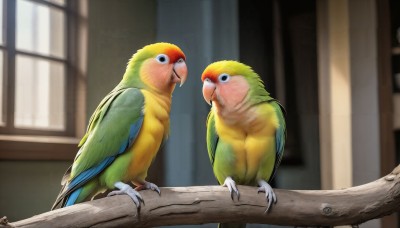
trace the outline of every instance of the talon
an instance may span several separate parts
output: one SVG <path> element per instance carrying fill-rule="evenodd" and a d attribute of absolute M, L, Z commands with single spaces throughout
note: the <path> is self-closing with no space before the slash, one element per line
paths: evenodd
<path fill-rule="evenodd" d="M 223 187 L 228 187 L 228 189 L 230 193 L 231 199 L 234 200 L 234 193 L 236 193 L 239 201 L 240 195 L 240 194 L 236 186 L 236 184 L 234 180 L 230 177 L 227 177 L 224 182 Z"/>
<path fill-rule="evenodd" d="M 139 200 L 144 204 L 145 204 L 144 200 L 140 194 L 138 192 L 137 195 L 136 195 Z"/>
<path fill-rule="evenodd" d="M 159 195 L 160 196 L 161 196 L 161 192 L 159 188 L 156 188 L 155 190 Z"/>
<path fill-rule="evenodd" d="M 277 200 L 277 198 L 271 186 L 266 182 L 262 180 L 261 179 L 258 183 L 260 187 L 259 189 L 258 187 L 258 193 L 263 192 L 265 192 L 265 196 L 267 201 L 268 201 L 268 205 L 266 211 L 263 213 L 267 213 L 271 207 L 272 203 L 276 204 Z"/>
<path fill-rule="evenodd" d="M 138 191 L 143 190 L 152 190 L 156 192 L 161 196 L 161 192 L 158 186 L 153 183 L 145 181 L 144 181 L 143 185 L 137 187 L 134 189 Z"/>
<path fill-rule="evenodd" d="M 130 186 L 126 184 L 121 182 L 118 182 L 113 185 L 120 190 L 111 191 L 107 196 L 122 195 L 126 194 L 126 195 L 130 196 L 130 197 L 136 206 L 139 214 L 141 207 L 141 203 L 142 201 L 143 205 L 145 204 L 143 199 L 141 195 L 134 189 Z"/>
<path fill-rule="evenodd" d="M 233 190 L 237 195 L 238 201 L 240 197 L 240 194 L 235 184 L 233 187 L 232 185 Z"/>
<path fill-rule="evenodd" d="M 114 191 L 113 191 L 107 194 L 107 197 L 110 197 L 111 196 L 125 194 L 121 191 L 118 190 Z"/>

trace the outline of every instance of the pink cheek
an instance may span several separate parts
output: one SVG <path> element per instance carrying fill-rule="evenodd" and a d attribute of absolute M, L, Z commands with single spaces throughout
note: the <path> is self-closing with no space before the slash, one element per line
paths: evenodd
<path fill-rule="evenodd" d="M 158 88 L 160 88 L 165 84 L 167 80 L 170 80 L 170 75 L 168 75 L 168 64 L 164 65 L 162 65 L 158 63 L 154 60 L 150 60 L 146 62 L 145 62 L 141 69 L 142 79 L 143 79 L 145 83 L 149 84 Z"/>
<path fill-rule="evenodd" d="M 232 77 L 230 81 L 227 83 L 220 83 L 218 87 L 218 91 L 220 95 L 223 99 L 225 104 L 229 106 L 233 106 L 243 101 L 247 95 L 249 88 L 249 86 L 246 80 L 239 77 Z"/>

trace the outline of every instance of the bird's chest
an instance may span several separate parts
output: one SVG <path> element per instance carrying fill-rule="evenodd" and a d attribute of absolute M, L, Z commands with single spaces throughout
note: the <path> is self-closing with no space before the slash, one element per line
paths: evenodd
<path fill-rule="evenodd" d="M 262 133 L 264 131 L 244 131 L 243 129 L 231 127 L 227 127 L 220 130 L 221 134 L 219 134 L 222 141 L 225 142 L 231 146 L 232 150 L 236 159 L 234 160 L 236 164 L 245 163 L 249 160 L 253 159 L 258 160 L 262 155 L 268 145 L 268 137 Z"/>
<path fill-rule="evenodd" d="M 144 115 L 143 130 L 150 133 L 158 138 L 161 137 L 161 139 L 169 133 L 170 117 L 169 119 L 170 107 L 171 102 L 170 98 L 158 97 L 152 94 L 147 92 L 148 93 L 144 93 L 145 97 Z"/>
<path fill-rule="evenodd" d="M 167 99 L 158 98 L 148 92 L 144 92 L 145 99 L 144 114 L 144 118 L 142 126 L 138 136 L 131 148 L 132 159 L 129 169 L 129 173 L 132 178 L 144 179 L 147 174 L 147 170 L 154 159 L 160 147 L 163 140 L 169 134 L 169 119 L 170 103 Z"/>
<path fill-rule="evenodd" d="M 238 183 L 241 184 L 247 184 L 257 177 L 258 171 L 265 160 L 273 156 L 274 138 L 269 129 L 272 127 L 268 121 L 268 119 L 262 118 L 256 118 L 251 122 L 247 123 L 245 126 L 241 125 L 229 125 L 221 123 L 216 125 L 217 131 L 221 141 L 227 146 L 221 148 L 217 153 L 224 154 L 225 157 L 229 157 L 229 159 L 221 159 L 220 162 L 228 163 L 219 167 L 226 167 L 231 174 L 227 173 L 227 175 L 231 175 L 235 176 Z"/>

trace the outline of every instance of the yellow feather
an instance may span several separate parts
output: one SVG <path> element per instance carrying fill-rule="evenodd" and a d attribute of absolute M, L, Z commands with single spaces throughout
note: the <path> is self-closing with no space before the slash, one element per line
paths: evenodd
<path fill-rule="evenodd" d="M 221 139 L 232 146 L 235 159 L 235 166 L 234 170 L 239 178 L 238 184 L 248 184 L 246 183 L 241 183 L 241 180 L 268 179 L 272 172 L 275 160 L 275 131 L 279 125 L 277 116 L 272 106 L 267 103 L 262 103 L 262 104 L 252 107 L 234 124 L 226 124 L 217 114 L 215 117 L 215 122 L 216 130 Z M 260 169 L 261 162 L 268 161 L 267 171 Z M 264 172 L 269 176 L 265 176 Z"/>
<path fill-rule="evenodd" d="M 130 151 L 132 158 L 127 174 L 126 179 L 135 182 L 142 183 L 145 179 L 147 175 L 147 171 L 151 163 L 154 159 L 160 147 L 164 137 L 167 137 L 169 130 L 169 116 L 171 100 L 171 97 L 166 96 L 162 96 L 143 90 L 142 91 L 145 98 L 144 118 L 142 127 L 139 134 Z"/>

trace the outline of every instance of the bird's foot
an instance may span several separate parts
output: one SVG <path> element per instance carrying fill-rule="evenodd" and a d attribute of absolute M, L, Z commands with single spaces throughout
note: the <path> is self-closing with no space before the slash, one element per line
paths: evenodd
<path fill-rule="evenodd" d="M 149 190 L 147 189 L 151 190 L 156 191 L 160 196 L 161 194 L 159 187 L 155 184 L 150 182 L 144 181 L 145 182 L 141 185 L 135 188 L 135 190 L 139 191 L 144 190 Z"/>
<path fill-rule="evenodd" d="M 224 182 L 223 187 L 228 187 L 229 190 L 231 195 L 231 199 L 233 200 L 233 196 L 235 192 L 239 201 L 240 195 L 240 194 L 236 186 L 236 184 L 234 180 L 230 177 L 227 177 Z"/>
<path fill-rule="evenodd" d="M 273 202 L 274 204 L 278 201 L 277 200 L 276 196 L 272 188 L 266 181 L 260 180 L 258 183 L 260 187 L 258 190 L 258 193 L 263 192 L 265 192 L 265 196 L 267 201 L 268 201 L 268 206 L 265 212 L 266 213 L 268 212 Z"/>
<path fill-rule="evenodd" d="M 126 194 L 127 195 L 132 199 L 136 206 L 139 212 L 141 207 L 141 201 L 144 205 L 144 201 L 142 197 L 137 191 L 127 184 L 120 182 L 118 182 L 113 185 L 120 190 L 111 191 L 107 196 L 122 195 Z"/>

